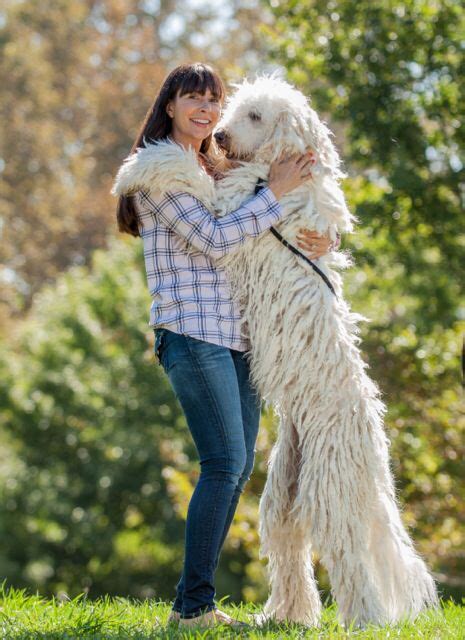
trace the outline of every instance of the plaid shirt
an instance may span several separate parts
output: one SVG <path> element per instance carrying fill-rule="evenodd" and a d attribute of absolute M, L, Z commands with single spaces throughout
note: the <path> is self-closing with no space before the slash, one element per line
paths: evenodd
<path fill-rule="evenodd" d="M 175 332 L 240 351 L 251 349 L 248 337 L 240 333 L 241 310 L 233 300 L 224 269 L 216 264 L 216 260 L 243 244 L 248 237 L 256 237 L 274 224 L 282 217 L 283 210 L 271 189 L 265 185 L 256 195 L 250 197 L 235 211 L 222 218 L 215 218 L 197 197 L 180 191 L 152 194 L 145 190 L 137 190 L 135 200 L 138 213 L 143 225 L 140 231 L 144 246 L 144 256 L 149 290 L 153 300 L 150 311 L 150 326 L 167 328 Z"/>

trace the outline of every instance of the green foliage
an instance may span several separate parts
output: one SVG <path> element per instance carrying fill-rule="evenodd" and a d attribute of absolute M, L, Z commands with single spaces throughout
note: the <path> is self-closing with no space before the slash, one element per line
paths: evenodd
<path fill-rule="evenodd" d="M 289 0 L 271 2 L 276 22 L 261 28 L 267 37 L 270 57 L 286 66 L 289 78 L 311 97 L 314 108 L 329 122 L 349 176 L 343 185 L 352 209 L 361 222 L 355 235 L 344 238 L 343 247 L 353 253 L 357 265 L 345 276 L 346 293 L 354 308 L 370 318 L 370 324 L 363 326 L 363 346 L 373 379 L 377 380 L 388 405 L 387 427 L 392 441 L 392 456 L 400 498 L 405 502 L 404 520 L 413 527 L 413 535 L 449 593 L 463 594 L 465 564 L 464 403 L 460 382 L 460 358 L 465 327 L 464 268 L 465 229 L 463 215 L 465 187 L 464 149 L 465 85 L 463 46 L 465 15 L 459 3 L 418 1 Z"/>

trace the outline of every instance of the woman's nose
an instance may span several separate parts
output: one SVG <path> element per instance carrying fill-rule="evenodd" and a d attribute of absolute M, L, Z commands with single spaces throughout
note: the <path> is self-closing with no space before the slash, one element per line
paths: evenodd
<path fill-rule="evenodd" d="M 208 108 L 210 105 L 209 100 L 206 98 L 197 106 L 201 109 L 208 109 Z"/>

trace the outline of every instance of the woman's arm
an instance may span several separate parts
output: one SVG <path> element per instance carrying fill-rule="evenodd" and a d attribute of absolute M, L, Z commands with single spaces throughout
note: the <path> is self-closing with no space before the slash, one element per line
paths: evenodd
<path fill-rule="evenodd" d="M 200 200 L 190 194 L 180 191 L 174 192 L 168 191 L 162 194 L 143 194 L 144 204 L 148 204 L 155 214 L 163 224 L 183 238 L 201 252 L 216 258 L 220 258 L 244 243 L 248 237 L 256 237 L 266 230 L 279 220 L 283 214 L 283 210 L 279 202 L 271 189 L 265 185 L 256 195 L 249 198 L 237 209 L 221 218 L 215 218 Z"/>

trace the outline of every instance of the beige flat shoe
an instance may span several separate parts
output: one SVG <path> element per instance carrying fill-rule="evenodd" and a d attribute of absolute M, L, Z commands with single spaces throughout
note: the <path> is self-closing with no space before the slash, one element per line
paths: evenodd
<path fill-rule="evenodd" d="M 172 623 L 176 623 L 179 622 L 180 617 L 180 613 L 176 611 L 172 610 L 171 611 L 167 622 L 168 624 Z"/>
<path fill-rule="evenodd" d="M 246 623 L 233 618 L 224 612 L 218 609 L 214 609 L 193 618 L 179 618 L 179 628 L 184 627 L 192 627 L 196 626 L 205 627 L 211 627 L 221 625 L 227 625 L 235 629 L 241 629 L 250 628 L 250 625 Z"/>

